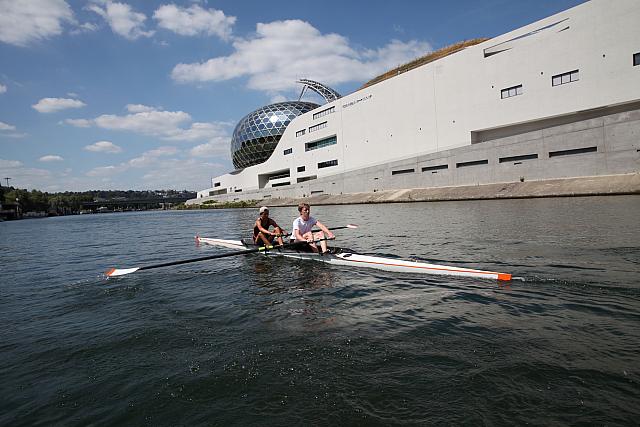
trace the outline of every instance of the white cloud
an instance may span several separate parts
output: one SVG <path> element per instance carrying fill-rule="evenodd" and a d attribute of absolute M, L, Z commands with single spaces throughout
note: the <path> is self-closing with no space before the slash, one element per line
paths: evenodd
<path fill-rule="evenodd" d="M 46 155 L 39 158 L 39 161 L 44 162 L 51 162 L 62 161 L 64 160 L 61 156 L 57 155 Z"/>
<path fill-rule="evenodd" d="M 23 165 L 22 162 L 15 160 L 10 160 L 0 159 L 0 170 L 5 169 L 11 169 L 20 167 Z"/>
<path fill-rule="evenodd" d="M 191 116 L 185 112 L 179 111 L 175 112 L 167 111 L 147 111 L 124 116 L 110 115 L 101 115 L 92 121 L 99 127 L 111 130 L 130 131 L 150 135 L 170 135 L 178 131 L 182 125 L 191 121 Z"/>
<path fill-rule="evenodd" d="M 98 142 L 86 146 L 83 148 L 87 151 L 95 152 L 114 153 L 118 153 L 122 152 L 122 148 L 119 146 L 109 141 L 98 141 Z"/>
<path fill-rule="evenodd" d="M 219 137 L 213 139 L 207 143 L 198 145 L 194 147 L 189 151 L 190 155 L 197 158 L 201 158 L 218 157 L 224 155 L 229 155 L 230 151 L 230 146 L 229 142 L 230 138 Z"/>
<path fill-rule="evenodd" d="M 86 106 L 86 104 L 79 100 L 66 98 L 44 98 L 39 100 L 37 104 L 31 105 L 34 109 L 41 113 L 50 113 L 60 111 L 65 109 L 74 108 L 80 108 Z"/>
<path fill-rule="evenodd" d="M 118 173 L 123 169 L 120 167 L 111 165 L 109 166 L 101 167 L 97 167 L 90 170 L 86 175 L 92 177 L 98 177 L 111 176 Z"/>
<path fill-rule="evenodd" d="M 231 37 L 232 28 L 237 18 L 233 16 L 226 16 L 222 11 L 211 8 L 206 10 L 197 5 L 193 5 L 188 8 L 182 8 L 172 4 L 160 6 L 154 13 L 153 18 L 158 21 L 158 26 L 184 36 L 194 36 L 200 34 L 216 36 L 223 40 L 227 40 Z"/>
<path fill-rule="evenodd" d="M 14 130 L 16 129 L 15 126 L 11 125 L 8 124 L 0 121 L 0 131 L 5 131 Z"/>
<path fill-rule="evenodd" d="M 132 167 L 136 168 L 149 167 L 153 165 L 157 164 L 160 157 L 172 156 L 180 152 L 176 147 L 168 146 L 164 146 L 156 149 L 145 152 L 140 156 L 132 159 L 127 162 L 126 165 Z"/>
<path fill-rule="evenodd" d="M 148 18 L 142 13 L 136 12 L 127 4 L 106 0 L 101 2 L 103 6 L 96 4 L 90 4 L 85 8 L 96 13 L 105 19 L 111 28 L 113 32 L 129 40 L 134 40 L 140 37 L 151 37 L 155 31 L 144 31 L 144 21 Z"/>
<path fill-rule="evenodd" d="M 65 0 L 28 0 L 24 1 L 12 0 L 0 0 L 0 41 L 17 46 L 25 46 L 31 43 L 43 40 L 63 33 L 63 22 L 75 23 L 72 10 Z"/>
<path fill-rule="evenodd" d="M 299 20 L 288 20 L 257 24 L 256 36 L 236 39 L 233 44 L 235 51 L 228 56 L 212 58 L 202 63 L 177 64 L 172 71 L 172 78 L 180 83 L 193 82 L 222 81 L 240 77 L 248 77 L 250 88 L 272 93 L 295 88 L 295 81 L 300 78 L 309 78 L 331 84 L 365 80 L 433 50 L 428 43 L 416 41 L 403 42 L 394 40 L 385 46 L 375 50 L 365 50 L 352 47 L 347 38 L 337 34 L 323 34 L 310 24 Z"/>
<path fill-rule="evenodd" d="M 26 133 L 11 133 L 9 134 L 2 134 L 1 136 L 5 137 L 16 138 L 23 138 L 29 135 Z"/>
<path fill-rule="evenodd" d="M 98 30 L 98 26 L 95 24 L 87 22 L 82 24 L 78 26 L 74 29 L 70 31 L 70 34 L 75 35 L 83 34 L 93 32 Z"/>
<path fill-rule="evenodd" d="M 86 128 L 91 127 L 91 121 L 86 119 L 65 119 L 64 122 L 71 125 L 75 127 Z"/>
<path fill-rule="evenodd" d="M 126 107 L 127 111 L 131 113 L 149 112 L 158 110 L 154 107 L 148 106 L 140 104 L 127 104 Z"/>
<path fill-rule="evenodd" d="M 212 138 L 228 135 L 229 124 L 224 122 L 210 123 L 192 122 L 192 118 L 188 113 L 180 111 L 160 111 L 150 107 L 138 104 L 127 104 L 127 111 L 141 111 L 122 116 L 116 115 L 102 115 L 93 119 L 68 119 L 64 122 L 79 127 L 88 127 L 93 125 L 108 130 L 127 131 L 150 136 L 156 136 L 166 140 L 175 141 L 205 141 Z"/>
<path fill-rule="evenodd" d="M 7 86 L 0 84 L 0 94 L 8 92 L 7 91 Z"/>
<path fill-rule="evenodd" d="M 202 123 L 196 122 L 191 125 L 191 127 L 186 129 L 179 128 L 170 133 L 164 138 L 168 140 L 187 141 L 201 141 L 206 139 L 223 135 L 227 135 L 226 124 L 220 123 Z"/>

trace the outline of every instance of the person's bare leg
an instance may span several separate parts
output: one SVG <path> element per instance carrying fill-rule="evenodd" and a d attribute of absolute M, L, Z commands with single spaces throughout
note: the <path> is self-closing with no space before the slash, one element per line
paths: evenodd
<path fill-rule="evenodd" d="M 314 240 L 320 240 L 320 245 L 323 253 L 327 252 L 327 241 L 325 240 L 325 236 L 323 232 L 321 231 L 319 232 L 317 232 L 314 236 Z"/>
<path fill-rule="evenodd" d="M 261 232 L 258 235 L 258 236 L 265 246 L 270 246 L 271 244 L 265 235 Z"/>
<path fill-rule="evenodd" d="M 276 227 L 274 231 L 278 235 L 277 240 L 280 246 L 284 245 L 282 235 L 282 229 L 281 231 L 280 227 Z"/>

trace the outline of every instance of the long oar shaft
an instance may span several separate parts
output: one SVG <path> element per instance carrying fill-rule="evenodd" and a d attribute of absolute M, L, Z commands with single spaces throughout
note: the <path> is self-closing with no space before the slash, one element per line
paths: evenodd
<path fill-rule="evenodd" d="M 282 245 L 266 246 L 239 251 L 232 252 L 221 254 L 217 254 L 204 257 L 195 258 L 184 260 L 174 261 L 146 266 L 123 269 L 113 268 L 104 273 L 109 277 L 114 277 L 129 274 L 137 271 L 146 270 L 170 266 L 190 263 L 222 258 L 260 252 L 266 251 L 272 249 L 277 249 L 283 247 L 289 247 L 302 245 L 309 243 L 302 241 L 297 241 L 292 243 L 286 243 Z M 325 238 L 314 241 L 313 244 L 324 240 L 330 240 Z"/>
<path fill-rule="evenodd" d="M 124 269 L 119 269 L 113 268 L 104 273 L 109 277 L 114 277 L 132 273 L 138 271 L 158 268 L 189 263 L 228 257 L 253 253 L 259 252 L 278 247 L 280 247 L 278 244 L 277 246 L 267 247 L 261 247 L 228 253 L 211 255 L 209 256 L 169 262 L 139 267 Z"/>
<path fill-rule="evenodd" d="M 358 227 L 357 225 L 353 224 L 348 224 L 344 226 L 330 227 L 327 229 L 332 231 L 334 230 L 349 229 L 357 229 Z M 312 232 L 317 232 L 322 230 L 315 229 L 317 230 L 312 230 Z"/>

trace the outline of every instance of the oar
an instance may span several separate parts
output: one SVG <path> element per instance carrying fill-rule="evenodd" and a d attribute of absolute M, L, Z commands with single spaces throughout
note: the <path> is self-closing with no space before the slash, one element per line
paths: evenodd
<path fill-rule="evenodd" d="M 358 227 L 358 225 L 352 224 L 348 224 L 344 226 L 331 227 L 327 229 L 330 230 L 350 229 L 357 229 Z M 312 232 L 317 232 L 322 230 L 312 230 Z"/>
<path fill-rule="evenodd" d="M 282 245 L 266 246 L 239 251 L 232 252 L 221 254 L 212 255 L 204 257 L 169 262 L 139 267 L 120 269 L 113 268 L 105 272 L 105 276 L 112 277 L 121 276 L 139 271 L 189 263 L 222 258 L 241 255 L 260 252 L 278 248 L 295 246 L 304 244 L 308 244 L 308 242 L 301 241 L 297 241 L 292 243 L 286 243 Z M 312 243 L 314 243 L 330 239 L 318 239 Z"/>
<path fill-rule="evenodd" d="M 348 229 L 357 229 L 359 225 L 352 224 L 348 224 L 344 226 L 331 227 L 327 229 L 329 230 L 333 230 Z M 290 233 L 286 233 L 278 235 L 280 234 L 273 235 L 276 237 L 286 236 L 290 235 Z M 313 233 L 318 232 L 322 230 L 317 229 L 315 230 L 312 230 Z"/>

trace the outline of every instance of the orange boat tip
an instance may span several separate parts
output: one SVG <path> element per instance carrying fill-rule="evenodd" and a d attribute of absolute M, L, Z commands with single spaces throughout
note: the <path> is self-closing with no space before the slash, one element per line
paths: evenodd
<path fill-rule="evenodd" d="M 110 269 L 104 273 L 108 276 L 112 276 L 111 275 L 116 269 L 114 268 L 112 268 Z"/>
<path fill-rule="evenodd" d="M 512 277 L 512 275 L 507 273 L 498 273 L 498 280 L 506 281 L 510 281 Z"/>

